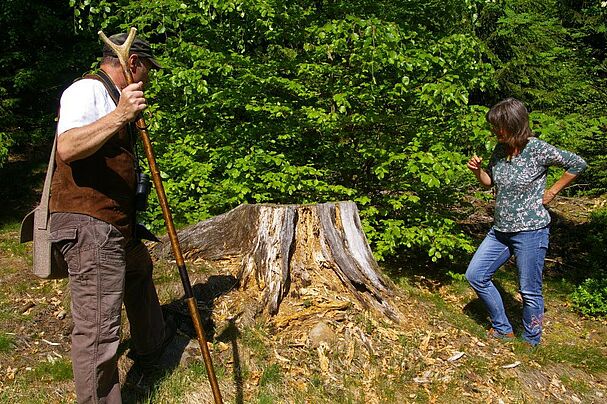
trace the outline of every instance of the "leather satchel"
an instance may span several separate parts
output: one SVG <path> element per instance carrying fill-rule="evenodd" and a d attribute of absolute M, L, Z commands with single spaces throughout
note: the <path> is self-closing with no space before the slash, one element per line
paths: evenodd
<path fill-rule="evenodd" d="M 44 186 L 40 203 L 36 208 L 26 215 L 22 222 L 20 232 L 20 242 L 23 243 L 33 241 L 33 264 L 32 273 L 36 276 L 45 279 L 59 279 L 68 277 L 68 273 L 67 264 L 61 252 L 49 239 L 50 231 L 50 223 L 49 202 L 52 177 L 55 166 L 55 154 L 57 142 L 57 136 L 55 136 L 45 180 Z"/>

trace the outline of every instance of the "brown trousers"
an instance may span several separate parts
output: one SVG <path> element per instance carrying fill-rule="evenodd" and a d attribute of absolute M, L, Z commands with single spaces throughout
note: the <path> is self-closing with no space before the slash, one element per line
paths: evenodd
<path fill-rule="evenodd" d="M 142 355 L 154 352 L 161 346 L 164 338 L 164 320 L 152 278 L 152 261 L 146 248 L 139 240 L 127 240 L 114 226 L 86 215 L 70 213 L 52 213 L 51 218 L 51 242 L 56 243 L 64 255 L 68 265 L 71 296 L 71 308 L 74 324 L 72 335 L 72 358 L 74 378 L 78 403 L 121 403 L 120 387 L 117 363 L 117 351 L 120 340 L 121 310 L 123 301 L 130 325 L 131 349 Z"/>

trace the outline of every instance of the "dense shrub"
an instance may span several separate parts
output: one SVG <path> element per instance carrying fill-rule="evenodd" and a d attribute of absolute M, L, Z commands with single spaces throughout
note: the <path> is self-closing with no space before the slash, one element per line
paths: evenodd
<path fill-rule="evenodd" d="M 92 62 L 95 49 L 91 45 L 95 38 L 89 33 L 76 32 L 73 25 L 73 9 L 65 2 L 51 2 L 43 0 L 5 0 L 0 3 L 0 47 L 1 51 L 0 56 L 0 168 L 7 157 L 9 150 L 20 150 L 36 146 L 46 146 L 54 135 L 54 121 L 58 105 L 58 97 L 62 89 L 87 69 Z"/>
<path fill-rule="evenodd" d="M 571 298 L 574 307 L 581 313 L 588 316 L 607 316 L 607 279 L 603 278 L 604 279 L 587 279 L 572 293 Z"/>
<path fill-rule="evenodd" d="M 586 315 L 593 316 L 607 316 L 607 268 L 604 266 L 607 261 L 607 251 L 604 246 L 607 246 L 607 208 L 603 208 L 593 212 L 591 217 L 590 226 L 585 236 L 584 243 L 588 251 L 587 265 L 589 278 L 584 281 L 572 294 L 570 297 L 575 309 Z"/>
<path fill-rule="evenodd" d="M 149 95 L 156 99 L 151 127 L 174 216 L 179 223 L 191 223 L 225 211 L 245 202 L 307 203 L 350 198 L 359 204 L 365 230 L 379 259 L 406 249 L 427 254 L 435 261 L 458 250 L 471 251 L 470 241 L 457 227 L 454 209 L 471 179 L 463 166 L 469 152 L 486 153 L 483 116 L 487 108 L 468 104 L 470 91 L 486 91 L 492 84 L 492 68 L 482 61 L 481 48 L 471 28 L 473 3 L 449 2 L 413 2 L 400 9 L 391 4 L 384 9 L 373 2 L 331 3 L 300 1 L 203 2 L 191 3 L 160 1 L 111 5 L 119 17 L 103 21 L 108 31 L 127 30 L 123 21 L 131 21 L 145 37 L 162 40 L 163 63 L 169 68 L 155 76 Z M 419 27 L 419 17 L 445 7 L 454 12 L 450 17 L 458 28 L 435 24 Z M 146 220 L 156 227 L 163 225 L 158 207 L 152 208 Z"/>

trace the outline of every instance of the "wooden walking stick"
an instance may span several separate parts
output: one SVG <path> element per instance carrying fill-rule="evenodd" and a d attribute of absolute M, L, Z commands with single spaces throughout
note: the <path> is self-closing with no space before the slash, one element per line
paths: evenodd
<path fill-rule="evenodd" d="M 167 200 L 163 185 L 155 159 L 151 143 L 144 119 L 141 115 L 136 121 L 136 125 L 145 150 L 151 173 L 153 182 L 163 214 L 172 249 L 178 268 L 183 286 L 189 310 L 197 335 L 214 398 L 216 404 L 221 404 L 222 400 L 207 343 L 196 301 L 194 296 L 175 228 L 171 212 L 168 206 Z M 122 45 L 116 45 L 101 31 L 97 32 L 102 39 L 116 54 L 122 67 L 127 84 L 133 84 L 133 77 L 127 64 L 130 49 L 136 34 L 136 28 L 132 27 L 126 40 Z"/>

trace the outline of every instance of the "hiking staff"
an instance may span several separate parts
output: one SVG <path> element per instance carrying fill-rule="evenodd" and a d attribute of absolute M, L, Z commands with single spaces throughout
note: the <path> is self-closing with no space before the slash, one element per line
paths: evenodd
<path fill-rule="evenodd" d="M 169 208 L 163 185 L 155 159 L 151 143 L 144 118 L 140 115 L 135 122 L 137 127 L 149 165 L 153 183 L 156 190 L 171 244 L 172 249 L 178 268 L 190 314 L 196 331 L 197 337 L 203 356 L 214 399 L 216 404 L 221 404 L 222 400 L 207 343 L 196 301 L 194 296 L 175 228 L 171 212 Z M 97 32 L 101 39 L 114 51 L 120 62 L 127 84 L 133 84 L 133 77 L 127 65 L 130 49 L 136 34 L 136 28 L 131 27 L 128 37 L 122 45 L 115 44 L 101 31 Z"/>

